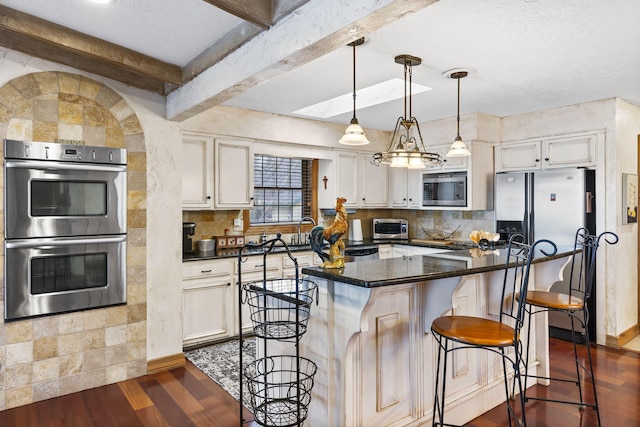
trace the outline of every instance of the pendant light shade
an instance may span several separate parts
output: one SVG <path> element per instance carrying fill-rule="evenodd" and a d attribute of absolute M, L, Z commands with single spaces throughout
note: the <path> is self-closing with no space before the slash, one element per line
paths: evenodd
<path fill-rule="evenodd" d="M 400 55 L 395 57 L 395 62 L 404 65 L 404 115 L 397 119 L 395 128 L 392 136 L 390 145 L 386 151 L 373 154 L 373 163 L 377 165 L 382 164 L 388 164 L 392 167 L 403 167 L 411 169 L 420 169 L 425 168 L 428 164 L 441 163 L 443 158 L 437 153 L 427 152 L 424 145 L 417 119 L 412 114 L 412 93 L 411 89 L 412 79 L 412 66 L 421 64 L 421 58 L 416 57 L 409 55 Z"/>
<path fill-rule="evenodd" d="M 340 144 L 347 145 L 364 145 L 369 144 L 369 140 L 367 139 L 363 129 L 359 124 L 356 115 L 356 46 L 362 45 L 365 40 L 361 38 L 348 44 L 348 46 L 353 46 L 353 116 L 350 123 L 341 139 L 339 141 Z"/>
<path fill-rule="evenodd" d="M 448 77 L 453 79 L 457 79 L 458 94 L 457 101 L 457 135 L 448 152 L 446 156 L 449 157 L 459 157 L 470 156 L 471 154 L 466 145 L 462 140 L 460 133 L 460 79 L 464 78 L 468 75 L 468 71 L 459 70 L 455 70 L 452 72 L 448 73 Z"/>

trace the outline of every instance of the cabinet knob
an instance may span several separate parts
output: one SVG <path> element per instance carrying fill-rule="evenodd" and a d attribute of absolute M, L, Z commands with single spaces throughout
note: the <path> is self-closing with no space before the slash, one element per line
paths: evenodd
<path fill-rule="evenodd" d="M 540 162 L 540 159 L 536 159 L 535 162 Z"/>
<path fill-rule="evenodd" d="M 549 161 L 549 158 L 547 157 L 543 160 L 548 161 Z"/>
<path fill-rule="evenodd" d="M 207 196 L 206 199 L 209 200 L 211 199 L 211 196 Z"/>

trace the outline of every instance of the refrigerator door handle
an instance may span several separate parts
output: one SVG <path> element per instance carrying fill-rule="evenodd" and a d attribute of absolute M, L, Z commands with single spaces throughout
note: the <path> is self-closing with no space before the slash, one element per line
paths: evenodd
<path fill-rule="evenodd" d="M 586 200 L 585 213 L 589 214 L 592 213 L 593 213 L 593 201 L 594 197 L 592 192 L 588 191 L 587 193 L 586 191 Z"/>

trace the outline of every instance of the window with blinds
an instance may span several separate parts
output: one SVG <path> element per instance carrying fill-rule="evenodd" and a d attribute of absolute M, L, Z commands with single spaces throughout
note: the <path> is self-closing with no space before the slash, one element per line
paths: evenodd
<path fill-rule="evenodd" d="M 250 212 L 250 225 L 289 223 L 297 223 L 302 217 L 311 215 L 312 197 L 312 160 L 255 155 L 254 160 L 254 207 Z"/>

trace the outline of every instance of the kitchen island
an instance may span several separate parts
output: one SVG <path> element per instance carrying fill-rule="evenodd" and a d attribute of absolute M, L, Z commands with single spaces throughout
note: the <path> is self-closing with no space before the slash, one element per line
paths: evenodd
<path fill-rule="evenodd" d="M 319 305 L 313 304 L 307 332 L 300 343 L 301 355 L 314 361 L 318 366 L 306 426 L 316 427 L 335 426 L 394 426 L 417 425 L 431 422 L 437 349 L 430 331 L 431 322 L 437 317 L 448 313 L 496 318 L 499 312 L 501 284 L 506 261 L 504 250 L 486 251 L 471 249 L 437 254 L 347 263 L 343 269 L 331 270 L 314 267 L 303 268 L 302 273 L 311 277 L 319 286 Z M 488 352 L 463 350 L 453 356 L 447 386 L 448 422 L 465 423 L 504 401 L 501 360 Z M 558 277 L 572 250 L 559 248 L 557 255 L 533 263 L 529 287 L 547 290 Z M 532 337 L 533 351 L 529 361 L 530 368 L 543 373 L 548 371 L 548 333 L 544 316 L 536 316 L 535 332 Z M 270 347 L 269 353 L 284 350 Z"/>

